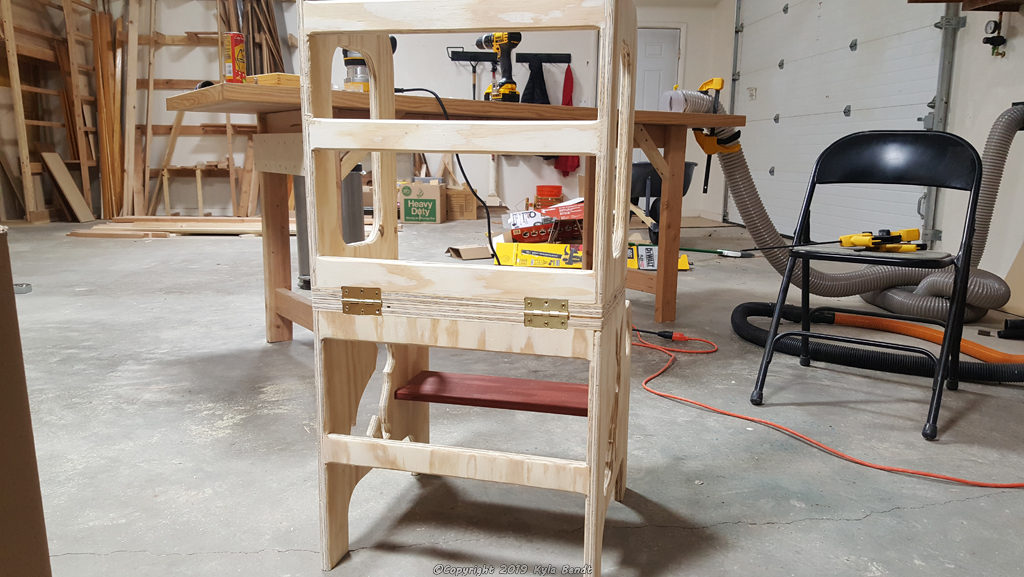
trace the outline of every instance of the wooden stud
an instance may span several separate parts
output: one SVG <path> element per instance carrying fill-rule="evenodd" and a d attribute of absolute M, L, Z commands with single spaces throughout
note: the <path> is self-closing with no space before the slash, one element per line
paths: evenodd
<path fill-rule="evenodd" d="M 202 182 L 202 170 L 198 164 L 195 168 L 196 189 L 197 205 L 197 216 L 204 216 L 204 204 Z"/>
<path fill-rule="evenodd" d="M 152 127 L 154 92 L 154 68 L 157 45 L 148 47 L 148 55 L 147 78 L 148 82 L 145 129 L 144 170 L 144 177 L 142 189 L 142 197 L 147 203 L 143 205 L 146 214 L 152 214 L 153 210 L 149 210 L 150 169 L 152 153 L 152 142 L 153 132 Z M 149 29 L 151 34 L 155 31 L 156 23 L 156 0 L 149 0 Z M 137 205 L 135 213 L 139 215 L 139 209 Z"/>
<path fill-rule="evenodd" d="M 242 174 L 240 179 L 241 187 L 238 204 L 238 212 L 237 216 L 246 217 L 250 216 L 249 210 L 250 202 L 250 195 L 252 192 L 252 188 L 251 184 L 253 179 L 254 148 L 253 139 L 249 138 L 247 142 L 245 157 Z"/>
<path fill-rule="evenodd" d="M 124 199 L 122 214 L 141 214 L 145 207 L 143 191 L 135 189 L 136 157 L 128 152 L 136 149 L 135 121 L 137 113 L 136 80 L 138 76 L 138 34 L 139 0 L 126 0 L 126 24 L 127 46 L 125 47 L 126 59 L 124 70 L 125 87 L 124 96 L 124 117 L 126 121 L 124 128 L 123 148 L 126 152 L 125 156 L 123 183 Z"/>

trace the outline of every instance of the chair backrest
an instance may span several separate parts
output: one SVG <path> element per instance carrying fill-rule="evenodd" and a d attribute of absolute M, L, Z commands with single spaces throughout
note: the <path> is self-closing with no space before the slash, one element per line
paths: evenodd
<path fill-rule="evenodd" d="M 977 152 L 971 144 L 959 136 L 944 132 L 918 131 L 871 131 L 855 133 L 839 139 L 822 152 L 817 161 L 812 182 L 824 184 L 847 183 L 869 183 L 932 186 L 964 190 L 972 190 L 980 185 L 981 161 Z"/>

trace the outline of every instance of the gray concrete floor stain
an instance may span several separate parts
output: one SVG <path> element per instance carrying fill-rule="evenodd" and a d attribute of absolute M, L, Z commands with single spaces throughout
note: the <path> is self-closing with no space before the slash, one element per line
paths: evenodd
<path fill-rule="evenodd" d="M 259 238 L 83 239 L 63 236 L 73 226 L 14 227 L 10 232 L 15 281 L 33 283 L 33 293 L 17 296 L 54 574 L 58 576 L 161 575 L 314 575 L 320 572 L 312 334 L 297 326 L 295 341 L 270 345 L 264 341 L 261 259 Z M 1018 537 L 1024 532 L 1024 494 L 1014 490 L 974 488 L 874 471 L 838 460 L 755 424 L 719 416 L 645 393 L 639 382 L 665 362 L 659 353 L 633 349 L 628 496 L 610 507 L 604 541 L 604 572 L 621 576 L 1021 575 L 1024 565 Z M 679 274 L 678 321 L 658 327 L 712 339 L 721 347 L 714 355 L 684 356 L 653 387 L 734 411 L 780 422 L 854 455 L 886 464 L 1005 482 L 1024 480 L 1024 392 L 1019 385 L 964 385 L 944 397 L 939 442 L 927 443 L 919 435 L 928 403 L 928 383 L 923 379 L 824 365 L 800 368 L 793 357 L 777 357 L 761 408 L 747 403 L 761 351 L 732 334 L 728 314 L 740 302 L 773 300 L 780 278 L 762 258 L 730 259 L 693 252 L 693 270 Z M 584 499 L 575 494 L 375 470 L 356 489 L 351 510 L 352 553 L 329 575 L 432 575 L 436 565 L 470 566 L 524 563 L 531 568 L 580 564 Z M 433 441 L 581 458 L 586 444 L 583 419 L 437 405 L 431 408 Z M 463 351 L 434 350 L 432 367 L 465 372 L 515 374 L 579 381 L 582 367 L 574 363 Z M 443 262 L 445 246 L 481 242 L 483 223 L 462 221 L 440 225 L 407 225 L 400 235 L 403 257 Z M 684 229 L 683 246 L 737 249 L 751 244 L 741 228 Z M 629 291 L 635 324 L 652 328 L 653 297 Z M 364 397 L 357 431 L 364 431 L 379 391 L 376 379 Z M 968 332 L 966 336 L 1019 354 L 1021 347 Z M 982 324 L 992 329 L 1002 321 L 992 314 Z M 866 306 L 852 297 L 843 304 Z"/>

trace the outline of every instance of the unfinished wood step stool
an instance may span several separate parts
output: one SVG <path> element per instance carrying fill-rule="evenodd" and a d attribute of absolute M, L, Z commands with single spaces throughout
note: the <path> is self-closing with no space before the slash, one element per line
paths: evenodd
<path fill-rule="evenodd" d="M 476 0 L 300 1 L 303 133 L 310 187 L 312 279 L 320 422 L 320 499 L 323 566 L 332 569 L 349 550 L 348 509 L 354 487 L 373 467 L 476 479 L 576 492 L 586 496 L 583 561 L 599 576 L 604 519 L 610 500 L 625 494 L 630 341 L 628 304 L 625 300 L 625 261 L 632 144 L 633 77 L 636 36 L 635 9 L 631 0 L 520 0 L 506 11 Z M 593 270 L 557 270 L 398 261 L 395 152 L 448 152 L 595 156 L 596 164 Z M 393 62 L 388 33 L 486 32 L 531 29 L 587 29 L 599 31 L 598 119 L 594 121 L 428 121 L 395 119 Z M 588 418 L 586 461 L 429 444 L 429 401 L 579 415 Z M 430 346 L 584 359 L 590 362 L 588 385 L 508 380 L 428 371 Z M 370 238 L 349 245 L 342 241 L 337 173 L 345 173 L 372 153 L 375 224 Z M 332 60 L 339 46 L 362 53 L 370 70 L 370 120 L 333 119 L 331 92 Z M 388 360 L 384 368 L 379 413 L 372 417 L 367 437 L 352 434 L 359 402 L 375 369 L 378 343 L 386 345 Z M 519 387 L 522 395 L 509 394 L 509 386 Z"/>

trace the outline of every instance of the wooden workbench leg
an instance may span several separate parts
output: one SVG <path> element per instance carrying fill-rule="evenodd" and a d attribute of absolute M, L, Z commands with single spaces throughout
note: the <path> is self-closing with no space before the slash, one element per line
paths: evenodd
<path fill-rule="evenodd" d="M 281 288 L 291 290 L 291 262 L 288 203 L 288 175 L 265 172 L 260 174 L 263 189 L 262 230 L 266 315 L 267 342 L 271 343 L 292 340 L 292 322 L 277 313 L 276 296 L 276 289 Z"/>
<path fill-rule="evenodd" d="M 676 315 L 676 308 L 682 196 L 685 172 L 685 148 L 686 128 L 673 126 L 667 127 L 665 140 L 664 155 L 668 165 L 669 175 L 662 180 L 660 207 L 657 282 L 654 320 L 659 323 L 675 321 Z"/>

